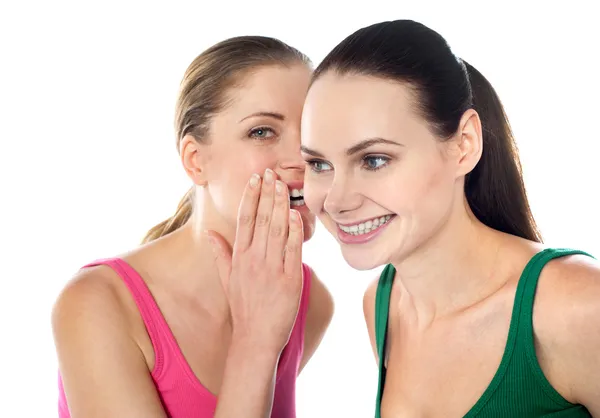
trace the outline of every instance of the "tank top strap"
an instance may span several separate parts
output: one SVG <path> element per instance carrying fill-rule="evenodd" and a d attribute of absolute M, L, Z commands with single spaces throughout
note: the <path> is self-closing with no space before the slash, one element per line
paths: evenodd
<path fill-rule="evenodd" d="M 396 271 L 390 263 L 384 269 L 380 276 L 377 287 L 375 305 L 375 333 L 376 347 L 379 359 L 378 367 L 379 371 L 378 386 L 376 398 L 376 418 L 380 418 L 380 409 L 382 396 L 385 383 L 386 371 L 386 357 L 387 333 L 391 292 Z"/>
<path fill-rule="evenodd" d="M 156 302 L 144 280 L 137 271 L 121 258 L 109 258 L 97 260 L 84 266 L 84 268 L 105 265 L 114 270 L 124 282 L 131 294 L 139 311 L 153 346 L 155 357 L 155 364 L 151 375 L 156 379 L 160 376 L 163 369 L 164 361 L 163 333 L 160 331 L 170 330 Z"/>
<path fill-rule="evenodd" d="M 588 253 L 580 250 L 565 248 L 548 248 L 534 255 L 524 270 L 518 286 L 513 313 L 511 320 L 511 327 L 515 325 L 515 354 L 522 358 L 527 360 L 531 371 L 535 377 L 538 384 L 551 399 L 558 404 L 570 405 L 552 386 L 546 378 L 538 362 L 535 347 L 535 342 L 533 324 L 533 314 L 536 291 L 541 273 L 545 266 L 551 261 L 555 259 L 572 255 L 582 255 L 595 258 Z"/>
<path fill-rule="evenodd" d="M 513 312 L 512 324 L 517 318 L 517 332 L 527 343 L 533 345 L 533 308 L 537 287 L 541 273 L 546 264 L 552 260 L 562 257 L 573 255 L 584 255 L 594 258 L 591 255 L 583 251 L 565 248 L 547 248 L 534 255 L 526 266 L 519 282 L 515 299 L 515 308 Z"/>

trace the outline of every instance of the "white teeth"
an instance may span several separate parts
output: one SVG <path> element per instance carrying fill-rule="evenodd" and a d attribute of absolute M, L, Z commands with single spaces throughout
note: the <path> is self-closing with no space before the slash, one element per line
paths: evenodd
<path fill-rule="evenodd" d="M 290 197 L 296 198 L 305 196 L 304 195 L 304 193 L 303 189 L 290 189 L 289 192 Z"/>
<path fill-rule="evenodd" d="M 354 235 L 360 235 L 365 234 L 374 230 L 380 227 L 389 221 L 392 215 L 387 215 L 355 225 L 350 226 L 346 226 L 338 225 L 341 230 L 349 234 Z"/>
<path fill-rule="evenodd" d="M 296 207 L 298 206 L 302 206 L 305 204 L 304 201 L 304 194 L 303 189 L 291 189 L 289 190 L 290 200 L 290 206 Z"/>
<path fill-rule="evenodd" d="M 302 206 L 306 203 L 304 203 L 304 199 L 299 199 L 301 200 L 291 200 L 290 202 L 290 206 L 294 207 L 295 206 Z"/>

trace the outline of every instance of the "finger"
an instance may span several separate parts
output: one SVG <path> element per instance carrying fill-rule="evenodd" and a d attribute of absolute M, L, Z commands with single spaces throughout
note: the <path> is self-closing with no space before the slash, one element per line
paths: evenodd
<path fill-rule="evenodd" d="M 231 271 L 232 259 L 232 251 L 228 243 L 221 235 L 214 231 L 206 231 L 207 235 L 214 254 L 219 276 L 224 289 L 227 292 L 229 284 L 229 279 Z"/>
<path fill-rule="evenodd" d="M 299 212 L 295 210 L 289 210 L 289 229 L 284 258 L 284 271 L 287 277 L 291 277 L 294 278 L 301 274 L 302 254 L 303 234 L 303 224 Z"/>
<path fill-rule="evenodd" d="M 272 170 L 267 169 L 264 176 L 257 210 L 253 236 L 252 239 L 252 246 L 256 251 L 255 256 L 264 257 L 266 252 L 269 230 L 273 212 L 275 185 L 275 174 Z"/>
<path fill-rule="evenodd" d="M 236 236 L 234 247 L 234 252 L 243 251 L 251 245 L 255 224 L 257 207 L 259 201 L 261 180 L 259 174 L 253 174 L 250 179 L 243 193 L 238 212 Z"/>
<path fill-rule="evenodd" d="M 267 259 L 280 271 L 283 263 L 283 259 L 282 255 L 286 244 L 289 226 L 289 194 L 287 186 L 282 181 L 276 180 L 274 204 L 267 245 Z"/>

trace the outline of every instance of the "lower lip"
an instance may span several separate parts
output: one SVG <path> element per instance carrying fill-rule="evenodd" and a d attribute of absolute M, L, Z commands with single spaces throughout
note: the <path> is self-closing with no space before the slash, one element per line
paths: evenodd
<path fill-rule="evenodd" d="M 387 221 L 384 225 L 379 227 L 376 229 L 365 234 L 357 235 L 353 235 L 345 232 L 338 227 L 337 228 L 338 233 L 338 237 L 341 242 L 345 244 L 361 244 L 366 243 L 371 241 L 379 235 L 382 231 L 386 229 L 389 224 L 391 223 L 395 216 Z"/>

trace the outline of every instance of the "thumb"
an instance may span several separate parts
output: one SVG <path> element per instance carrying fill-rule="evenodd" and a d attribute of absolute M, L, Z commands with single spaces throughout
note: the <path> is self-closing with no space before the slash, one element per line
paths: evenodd
<path fill-rule="evenodd" d="M 229 279 L 231 271 L 232 255 L 231 247 L 223 237 L 215 231 L 210 230 L 205 232 L 212 248 L 221 282 L 226 293 L 228 291 Z"/>

